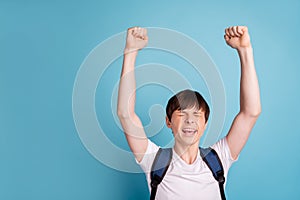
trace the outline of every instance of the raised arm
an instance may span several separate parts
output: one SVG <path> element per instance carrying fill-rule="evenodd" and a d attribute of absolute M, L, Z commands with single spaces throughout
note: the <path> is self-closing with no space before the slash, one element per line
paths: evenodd
<path fill-rule="evenodd" d="M 259 86 L 254 64 L 253 51 L 247 27 L 243 26 L 233 26 L 235 27 L 230 27 L 225 30 L 225 40 L 228 45 L 237 50 L 240 60 L 241 67 L 240 88 L 240 110 L 234 120 L 228 133 L 226 137 L 231 152 L 231 156 L 236 159 L 247 141 L 251 131 L 258 117 L 261 112 L 261 108 Z"/>
<path fill-rule="evenodd" d="M 135 112 L 136 86 L 135 79 L 135 75 L 134 71 L 136 58 L 138 51 L 146 46 L 148 41 L 147 30 L 143 28 L 138 27 L 134 27 L 127 30 L 126 46 L 124 52 L 123 64 L 120 82 L 119 86 L 118 103 L 117 111 L 119 119 L 123 128 L 125 135 L 129 145 L 137 160 L 141 161 L 145 152 L 147 148 L 148 142 L 143 126 L 139 118 Z"/>

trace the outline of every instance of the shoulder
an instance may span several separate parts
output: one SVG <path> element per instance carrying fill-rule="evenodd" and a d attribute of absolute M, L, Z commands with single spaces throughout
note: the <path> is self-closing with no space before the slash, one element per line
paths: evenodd
<path fill-rule="evenodd" d="M 143 170 L 145 173 L 149 173 L 151 170 L 152 164 L 158 151 L 160 147 L 154 143 L 150 140 L 148 138 L 148 142 L 147 149 L 141 161 L 140 162 L 136 161 L 140 166 Z"/>
<path fill-rule="evenodd" d="M 221 161 L 224 168 L 224 170 L 228 170 L 232 163 L 233 163 L 238 159 L 233 159 L 231 155 L 229 147 L 227 141 L 226 137 L 223 137 L 223 138 L 219 140 L 214 144 L 210 147 L 212 148 L 216 151 Z"/>

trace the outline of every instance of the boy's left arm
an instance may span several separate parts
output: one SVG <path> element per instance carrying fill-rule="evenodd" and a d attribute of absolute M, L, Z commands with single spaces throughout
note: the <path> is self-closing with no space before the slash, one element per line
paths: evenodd
<path fill-rule="evenodd" d="M 240 110 L 234 120 L 228 133 L 226 137 L 229 148 L 233 159 L 236 159 L 243 148 L 247 141 L 251 131 L 261 111 L 260 95 L 259 86 L 254 63 L 253 52 L 252 46 L 250 41 L 250 37 L 248 32 L 248 28 L 244 26 L 234 26 L 226 29 L 224 37 L 227 44 L 233 48 L 237 50 L 240 60 L 241 67 L 240 88 Z"/>

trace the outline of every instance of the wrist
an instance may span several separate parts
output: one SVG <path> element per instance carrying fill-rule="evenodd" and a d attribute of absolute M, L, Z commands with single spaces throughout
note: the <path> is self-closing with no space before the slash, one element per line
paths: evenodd
<path fill-rule="evenodd" d="M 253 50 L 251 45 L 250 45 L 246 47 L 241 47 L 237 48 L 238 53 L 241 54 L 248 53 L 252 53 Z"/>
<path fill-rule="evenodd" d="M 127 54 L 133 55 L 137 55 L 138 51 L 138 49 L 126 48 L 125 48 L 123 52 L 124 54 L 125 55 L 129 55 Z"/>
<path fill-rule="evenodd" d="M 139 51 L 135 50 L 124 49 L 124 53 L 123 55 L 124 59 L 123 61 L 126 66 L 134 66 L 135 64 L 135 63 L 137 56 L 138 52 Z"/>
<path fill-rule="evenodd" d="M 251 46 L 249 47 L 245 47 L 237 49 L 239 55 L 240 61 L 243 64 L 241 65 L 245 65 L 247 63 L 253 63 L 253 50 Z"/>

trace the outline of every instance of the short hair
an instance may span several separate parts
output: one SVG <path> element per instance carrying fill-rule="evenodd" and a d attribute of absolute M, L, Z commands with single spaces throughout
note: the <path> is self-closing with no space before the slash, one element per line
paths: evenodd
<path fill-rule="evenodd" d="M 169 120 L 171 121 L 171 118 L 174 111 L 179 110 L 183 110 L 189 108 L 195 108 L 199 110 L 203 110 L 205 114 L 205 121 L 206 123 L 209 117 L 210 111 L 208 104 L 199 92 L 187 89 L 182 91 L 181 91 L 169 99 L 166 109 L 166 113 Z"/>

